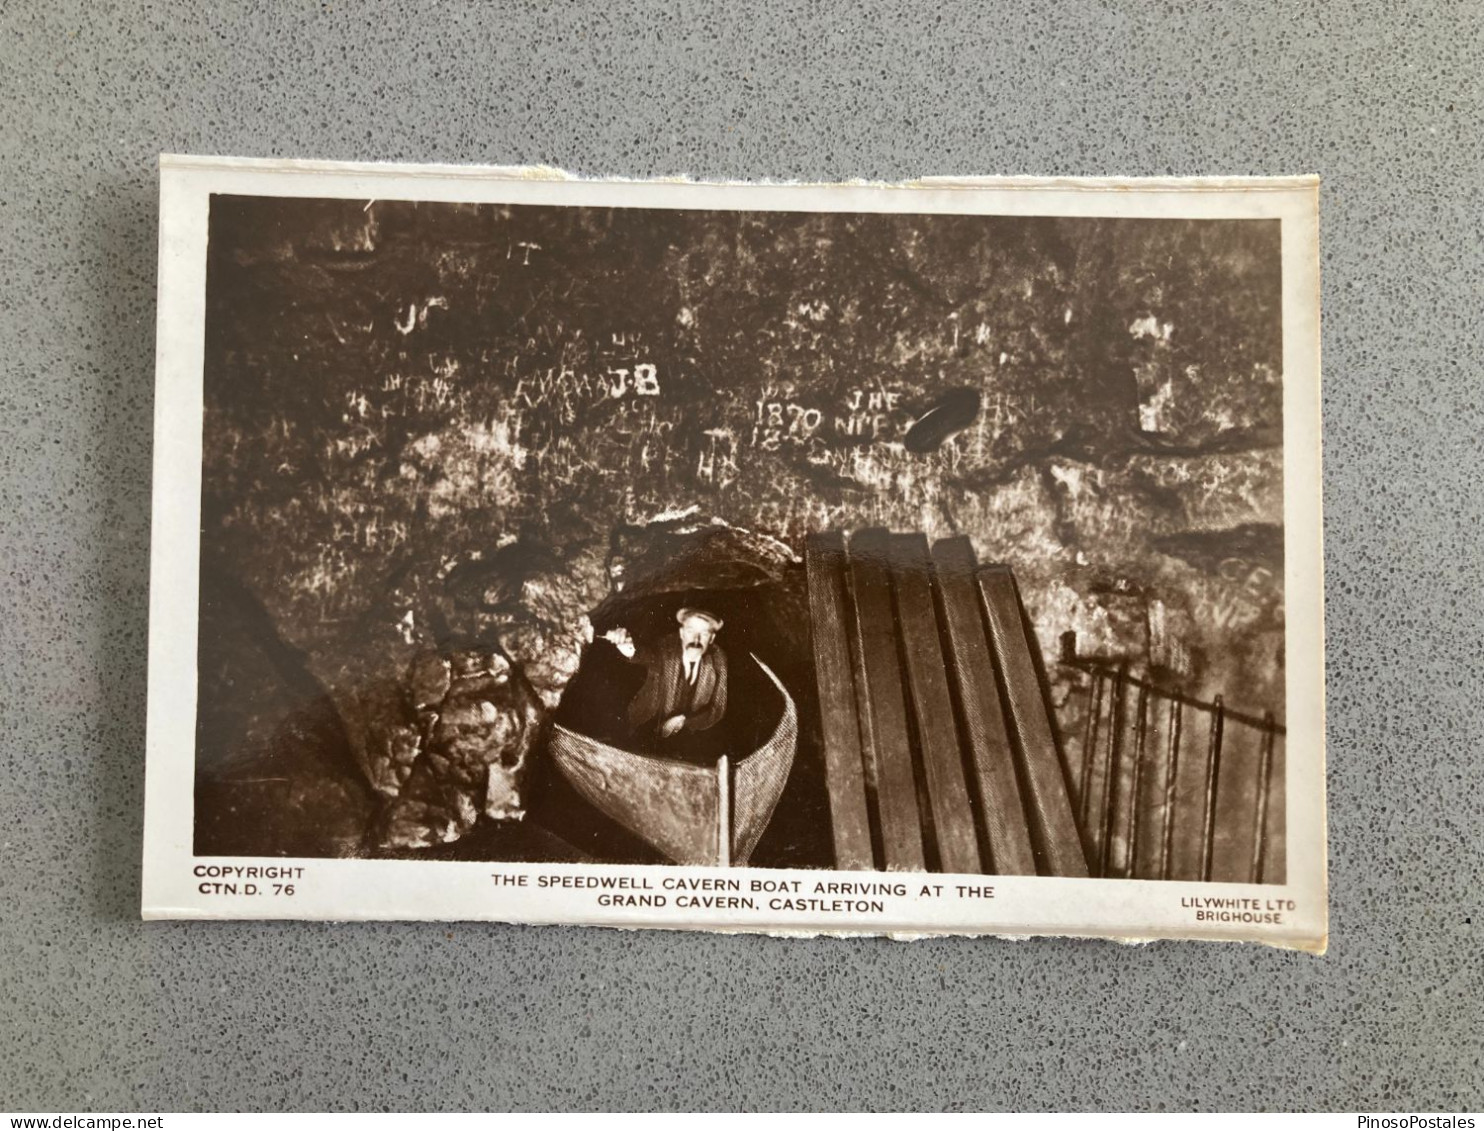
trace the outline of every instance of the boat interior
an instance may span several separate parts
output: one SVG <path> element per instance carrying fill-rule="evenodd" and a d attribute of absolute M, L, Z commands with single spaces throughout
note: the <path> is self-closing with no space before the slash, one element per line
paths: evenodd
<path fill-rule="evenodd" d="M 717 725 L 725 730 L 733 759 L 740 759 L 767 739 L 783 712 L 782 696 L 750 657 L 755 655 L 771 665 L 782 649 L 764 611 L 768 595 L 756 589 L 652 595 L 608 611 L 595 626 L 596 641 L 586 649 L 579 672 L 568 686 L 553 720 L 573 730 L 621 748 L 652 756 L 665 757 L 664 747 L 634 744 L 625 721 L 627 707 L 645 679 L 645 668 L 627 661 L 601 635 L 612 628 L 624 627 L 638 643 L 659 643 L 677 632 L 675 610 L 687 606 L 705 608 L 725 621 L 715 643 L 725 651 L 728 667 L 728 698 L 725 719 Z"/>

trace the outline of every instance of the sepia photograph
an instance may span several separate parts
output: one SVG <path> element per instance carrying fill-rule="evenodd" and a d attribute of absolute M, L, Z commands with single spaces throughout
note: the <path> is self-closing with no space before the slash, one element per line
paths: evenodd
<path fill-rule="evenodd" d="M 164 168 L 191 197 L 189 269 L 200 288 L 176 309 L 162 273 L 162 331 L 178 311 L 200 425 L 194 520 L 183 555 L 196 592 L 156 591 L 191 641 L 152 639 L 189 670 L 195 709 L 172 725 L 189 750 L 151 748 L 151 768 L 190 809 L 169 819 L 205 915 L 296 915 L 292 881 L 356 860 L 360 876 L 432 877 L 460 863 L 540 866 L 478 875 L 520 901 L 532 886 L 676 925 L 786 928 L 797 911 L 822 930 L 937 929 L 935 905 L 966 930 L 986 905 L 1013 930 L 1015 881 L 1076 880 L 1100 898 L 1141 922 L 1135 899 L 1156 899 L 1197 935 L 1323 933 L 1322 702 L 1318 609 L 1289 579 L 1318 586 L 1317 312 L 1293 276 L 1294 255 L 1312 260 L 1312 181 L 1187 189 L 1166 181 L 1146 201 L 1083 185 L 1081 195 L 982 182 L 904 187 L 694 186 L 453 180 L 458 200 L 339 192 L 334 174 L 189 165 Z M 505 917 L 484 893 L 432 916 Z M 380 915 L 342 887 L 325 917 Z"/>

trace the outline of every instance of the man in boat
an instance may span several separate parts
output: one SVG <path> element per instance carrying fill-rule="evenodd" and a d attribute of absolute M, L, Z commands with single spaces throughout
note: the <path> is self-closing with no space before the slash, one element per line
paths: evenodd
<path fill-rule="evenodd" d="M 627 721 L 635 737 L 647 743 L 652 739 L 660 753 L 692 761 L 709 761 L 725 752 L 722 732 L 714 729 L 727 712 L 727 663 L 724 651 L 715 641 L 723 620 L 705 610 L 687 606 L 677 611 L 678 632 L 653 646 L 636 645 L 627 629 L 618 628 L 604 635 L 627 661 L 645 666 L 648 672 L 642 686 L 628 707 Z"/>

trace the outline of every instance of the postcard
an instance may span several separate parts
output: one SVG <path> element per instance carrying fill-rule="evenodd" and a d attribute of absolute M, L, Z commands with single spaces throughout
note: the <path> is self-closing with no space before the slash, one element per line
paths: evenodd
<path fill-rule="evenodd" d="M 484 920 L 777 933 L 1236 939 L 1322 952 L 1326 938 L 1317 183 L 1313 178 L 1099 180 L 974 178 L 824 185 L 585 180 L 548 170 L 165 157 L 162 162 L 144 908 L 145 918 Z"/>

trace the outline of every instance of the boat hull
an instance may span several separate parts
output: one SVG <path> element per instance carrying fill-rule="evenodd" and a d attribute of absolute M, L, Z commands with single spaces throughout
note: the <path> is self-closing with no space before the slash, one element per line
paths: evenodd
<path fill-rule="evenodd" d="M 712 866 L 747 864 L 772 816 L 795 760 L 798 727 L 796 704 L 773 671 L 755 656 L 751 657 L 783 697 L 784 711 L 766 741 L 734 764 L 724 757 L 717 766 L 693 765 L 624 750 L 557 724 L 553 729 L 549 750 L 556 764 L 575 790 L 597 809 L 619 823 L 677 864 Z"/>

